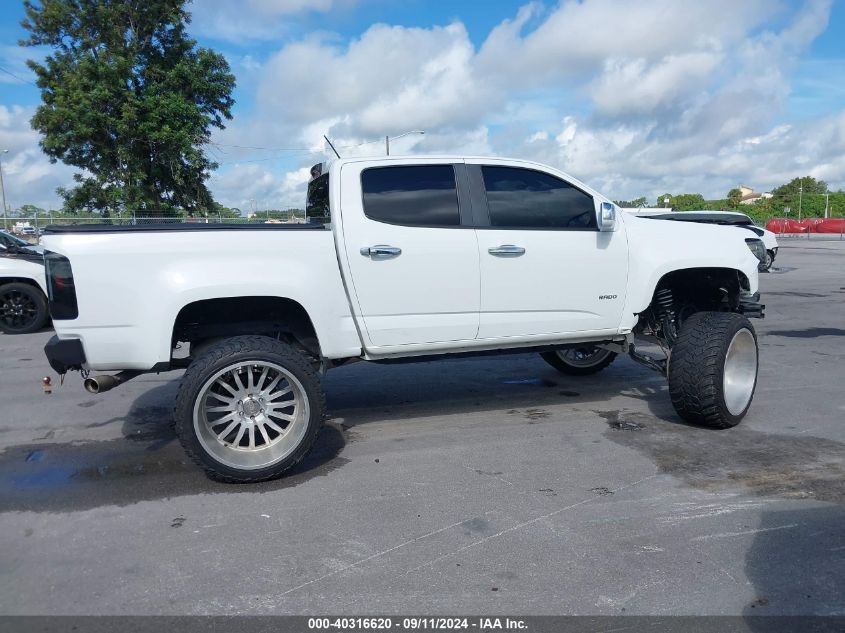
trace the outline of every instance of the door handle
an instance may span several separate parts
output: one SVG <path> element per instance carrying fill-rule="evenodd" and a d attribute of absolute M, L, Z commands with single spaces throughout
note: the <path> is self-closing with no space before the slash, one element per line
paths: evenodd
<path fill-rule="evenodd" d="M 492 247 L 488 249 L 488 253 L 495 256 L 502 257 L 517 257 L 521 256 L 527 252 L 525 248 L 514 245 L 505 244 L 497 247 Z"/>
<path fill-rule="evenodd" d="M 387 245 L 377 245 L 369 247 L 362 247 L 360 250 L 361 255 L 373 259 L 387 259 L 399 256 L 402 252 L 401 248 Z"/>

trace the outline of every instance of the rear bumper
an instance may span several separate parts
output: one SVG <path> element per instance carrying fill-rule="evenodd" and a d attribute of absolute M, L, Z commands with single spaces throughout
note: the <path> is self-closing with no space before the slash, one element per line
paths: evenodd
<path fill-rule="evenodd" d="M 48 361 L 53 370 L 60 374 L 64 374 L 70 370 L 80 370 L 86 362 L 84 350 L 80 339 L 60 339 L 54 335 L 46 344 L 44 350 Z"/>

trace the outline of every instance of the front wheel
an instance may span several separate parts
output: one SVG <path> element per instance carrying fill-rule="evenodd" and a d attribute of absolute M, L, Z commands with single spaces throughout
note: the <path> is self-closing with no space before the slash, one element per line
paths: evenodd
<path fill-rule="evenodd" d="M 582 346 L 541 353 L 541 357 L 554 368 L 567 375 L 589 375 L 599 372 L 611 364 L 616 357 L 616 353 L 611 351 L 594 346 Z"/>
<path fill-rule="evenodd" d="M 758 270 L 761 272 L 769 272 L 772 267 L 774 259 L 774 252 L 771 250 L 767 250 L 765 255 L 765 259 L 758 266 Z"/>
<path fill-rule="evenodd" d="M 255 482 L 276 478 L 303 459 L 313 444 L 323 423 L 324 400 L 319 377 L 305 357 L 289 345 L 264 336 L 239 336 L 226 339 L 210 347 L 191 363 L 182 380 L 174 413 L 176 432 L 185 450 L 212 478 L 227 482 Z"/>
<path fill-rule="evenodd" d="M 756 333 L 747 318 L 739 314 L 727 312 L 700 312 L 692 315 L 684 322 L 677 340 L 671 350 L 668 369 L 669 392 L 674 407 L 683 420 L 709 427 L 722 429 L 736 426 L 748 412 L 755 390 L 758 372 L 758 349 Z"/>

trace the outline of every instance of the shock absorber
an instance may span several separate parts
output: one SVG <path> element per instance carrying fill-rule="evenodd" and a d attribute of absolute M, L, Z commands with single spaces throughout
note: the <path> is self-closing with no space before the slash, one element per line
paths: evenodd
<path fill-rule="evenodd" d="M 674 343 L 677 337 L 677 329 L 675 319 L 674 304 L 674 300 L 671 289 L 667 288 L 661 288 L 655 294 L 655 309 L 658 319 L 661 324 L 664 337 L 670 346 Z"/>

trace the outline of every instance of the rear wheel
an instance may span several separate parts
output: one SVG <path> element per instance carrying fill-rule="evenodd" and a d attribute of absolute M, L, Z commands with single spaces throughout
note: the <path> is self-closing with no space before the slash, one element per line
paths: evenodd
<path fill-rule="evenodd" d="M 39 288 L 28 284 L 15 282 L 0 286 L 0 331 L 9 334 L 21 334 L 30 333 L 40 330 L 48 320 L 48 310 L 46 298 Z"/>
<path fill-rule="evenodd" d="M 564 374 L 573 375 L 588 375 L 596 373 L 610 365 L 616 357 L 616 353 L 611 351 L 594 346 L 580 346 L 576 347 L 541 353 L 542 358 L 553 367 Z"/>
<path fill-rule="evenodd" d="M 304 356 L 287 344 L 262 336 L 240 336 L 227 339 L 209 347 L 191 363 L 182 380 L 174 414 L 177 434 L 186 451 L 215 479 L 228 482 L 254 482 L 276 478 L 303 459 L 313 444 L 323 424 L 324 400 L 318 375 Z"/>
<path fill-rule="evenodd" d="M 669 389 L 672 402 L 679 415 L 687 421 L 709 427 L 723 429 L 737 425 L 746 414 L 751 403 L 756 385 L 758 370 L 758 349 L 756 335 L 753 327 L 745 316 L 729 312 L 698 312 L 684 322 L 678 338 L 671 351 L 668 370 Z"/>

